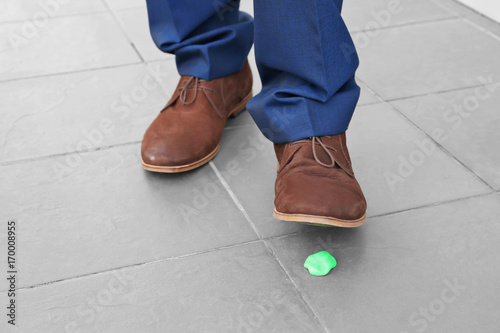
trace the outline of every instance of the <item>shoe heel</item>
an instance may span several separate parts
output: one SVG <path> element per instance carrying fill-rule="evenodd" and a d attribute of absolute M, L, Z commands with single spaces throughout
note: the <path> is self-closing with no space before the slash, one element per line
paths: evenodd
<path fill-rule="evenodd" d="M 246 105 L 249 100 L 253 97 L 253 93 L 251 91 L 233 110 L 230 114 L 229 118 L 235 118 L 237 115 L 246 110 Z"/>
<path fill-rule="evenodd" d="M 241 113 L 246 110 L 246 106 L 242 108 L 233 112 L 229 117 L 230 118 L 235 118 Z"/>

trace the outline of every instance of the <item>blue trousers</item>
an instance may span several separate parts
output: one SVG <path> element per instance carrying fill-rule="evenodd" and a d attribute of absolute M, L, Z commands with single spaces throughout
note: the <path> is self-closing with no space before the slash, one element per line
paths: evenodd
<path fill-rule="evenodd" d="M 229 75 L 241 69 L 254 42 L 256 61 L 262 83 L 262 91 L 248 103 L 247 107 L 256 123 L 265 136 L 275 143 L 290 142 L 313 136 L 335 135 L 346 131 L 359 97 L 360 90 L 354 77 L 359 61 L 350 35 L 341 17 L 342 0 L 254 0 L 255 19 L 239 10 L 239 0 L 147 0 L 148 12 L 151 34 L 156 45 L 164 52 L 175 54 L 177 68 L 180 75 L 190 75 L 209 80 Z"/>

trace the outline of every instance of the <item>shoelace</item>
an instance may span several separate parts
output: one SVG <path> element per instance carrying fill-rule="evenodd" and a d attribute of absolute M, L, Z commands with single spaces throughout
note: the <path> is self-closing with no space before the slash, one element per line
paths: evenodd
<path fill-rule="evenodd" d="M 334 148 L 326 145 L 322 142 L 321 138 L 315 136 L 310 138 L 311 139 L 313 156 L 317 163 L 325 167 L 329 168 L 333 168 L 335 165 L 335 160 L 329 149 L 331 149 L 337 152 L 337 149 Z M 316 141 L 320 145 L 327 154 L 331 160 L 331 164 L 327 164 L 322 162 L 318 157 L 316 151 Z M 308 140 L 300 140 L 296 142 L 308 142 Z"/>
<path fill-rule="evenodd" d="M 311 138 L 313 155 L 317 163 L 325 167 L 332 168 L 335 166 L 335 160 L 329 149 L 337 151 L 335 148 L 325 145 L 319 137 L 313 136 Z M 199 83 L 204 81 L 206 81 L 197 77 L 191 76 L 187 83 L 181 88 L 179 88 L 180 92 L 180 96 L 179 97 L 182 103 L 186 105 L 192 104 L 197 99 L 198 89 L 201 89 L 214 92 L 214 90 L 206 87 L 200 86 Z M 331 160 L 331 164 L 327 164 L 322 162 L 318 157 L 316 151 L 316 142 L 320 144 L 320 145 L 327 154 Z M 188 103 L 187 99 L 187 93 L 190 88 L 194 80 L 194 95 Z M 306 140 L 300 140 L 297 142 L 306 142 Z"/>
<path fill-rule="evenodd" d="M 215 90 L 205 87 L 199 85 L 200 82 L 206 81 L 197 77 L 191 76 L 187 82 L 183 87 L 179 88 L 180 92 L 179 98 L 184 105 L 188 105 L 192 104 L 196 100 L 198 92 L 198 88 L 199 89 L 205 90 L 213 92 Z M 194 80 L 194 91 L 195 89 L 194 95 L 190 101 L 188 103 L 187 98 L 187 94 L 189 89 L 191 88 L 193 82 Z"/>

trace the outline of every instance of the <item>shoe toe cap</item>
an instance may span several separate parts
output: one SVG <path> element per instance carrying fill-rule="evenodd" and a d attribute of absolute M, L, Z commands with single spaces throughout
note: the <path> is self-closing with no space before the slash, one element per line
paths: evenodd
<path fill-rule="evenodd" d="M 144 143 L 141 150 L 142 161 L 146 164 L 156 166 L 182 166 L 194 163 L 202 159 L 210 153 L 210 147 L 202 147 L 195 145 L 191 145 L 187 144 L 179 145 L 165 139 L 159 141 Z"/>
<path fill-rule="evenodd" d="M 365 215 L 367 206 L 366 201 L 359 186 L 355 180 L 347 182 L 340 180 L 321 177 L 297 174 L 293 177 L 287 177 L 286 182 L 279 193 L 277 193 L 275 204 L 277 211 L 288 214 L 300 214 L 327 217 L 349 221 L 357 220 L 361 218 Z"/>
<path fill-rule="evenodd" d="M 170 133 L 165 131 L 160 134 L 148 130 L 145 135 L 142 144 L 141 151 L 141 155 L 143 163 L 154 166 L 179 166 L 188 165 L 196 162 L 208 155 L 217 147 L 217 142 L 208 138 L 206 139 L 202 137 L 193 138 L 192 134 L 187 131 Z"/>

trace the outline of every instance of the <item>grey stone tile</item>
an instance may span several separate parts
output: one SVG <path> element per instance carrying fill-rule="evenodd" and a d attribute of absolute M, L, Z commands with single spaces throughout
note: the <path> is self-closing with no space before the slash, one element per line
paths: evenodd
<path fill-rule="evenodd" d="M 432 0 L 435 4 L 451 12 L 452 14 L 460 16 L 474 15 L 478 15 L 478 13 L 456 0 Z"/>
<path fill-rule="evenodd" d="M 498 11 L 490 10 L 488 12 L 487 8 L 484 12 L 480 12 L 459 1 L 453 0 L 433 0 L 436 4 L 444 8 L 454 14 L 462 17 L 466 20 L 478 25 L 492 33 L 496 34 L 498 38 L 500 35 L 500 23 L 497 18 L 498 18 Z M 493 2 L 480 2 L 477 6 L 485 6 L 485 8 L 489 6 L 493 9 L 493 6 L 498 6 L 498 4 L 493 4 Z"/>
<path fill-rule="evenodd" d="M 44 1 L 22 0 L 3 0 L 0 4 L 0 22 L 8 22 L 26 20 L 41 25 L 45 22 L 53 17 L 71 14 L 82 14 L 103 11 L 107 11 L 101 0 L 72 1 Z"/>
<path fill-rule="evenodd" d="M 497 222 L 500 211 L 500 196 L 496 194 L 377 218 L 369 219 L 365 225 L 357 229 L 327 229 L 271 240 L 273 249 L 309 302 L 313 309 L 326 324 L 331 332 L 372 332 L 398 332 L 496 332 L 500 324 L 498 313 L 500 306 L 498 276 L 500 272 L 500 263 L 496 255 L 500 249 L 500 226 Z M 338 264 L 326 277 L 310 276 L 303 264 L 307 256 L 322 250 L 328 251 L 337 258 Z"/>
<path fill-rule="evenodd" d="M 221 149 L 214 163 L 249 215 L 263 237 L 269 237 L 286 234 L 311 228 L 300 224 L 284 222 L 274 219 L 272 215 L 274 207 L 274 184 L 276 177 L 277 160 L 274 153 L 273 144 L 264 137 L 256 126 L 248 126 L 225 130 L 222 140 Z"/>
<path fill-rule="evenodd" d="M 253 16 L 254 15 L 253 6 L 253 0 L 241 0 L 240 3 L 240 11 L 243 11 Z"/>
<path fill-rule="evenodd" d="M 358 82 L 357 82 L 361 89 L 361 93 L 360 98 L 358 102 L 358 106 L 377 103 L 380 102 L 376 95 L 372 93 L 366 85 L 358 80 Z"/>
<path fill-rule="evenodd" d="M 93 149 L 105 146 L 134 142 L 141 140 L 145 130 L 166 102 L 167 98 L 157 80 L 163 80 L 176 72 L 174 63 L 170 61 L 170 66 L 166 64 L 153 64 L 147 67 L 143 64 L 133 65 L 107 69 L 21 80 L 0 83 L 0 109 L 4 110 L 0 123 L 0 162 L 31 158 L 74 151 Z"/>
<path fill-rule="evenodd" d="M 154 43 L 150 34 L 146 6 L 138 6 L 134 0 L 111 4 L 116 1 L 111 0 L 107 0 L 112 8 L 121 10 L 115 10 L 115 13 L 129 38 L 136 47 L 143 58 L 147 61 L 157 61 L 167 59 L 174 59 L 173 55 L 165 53 L 159 50 Z M 255 64 L 255 59 L 252 48 L 251 53 L 249 56 L 256 80 L 254 87 L 255 87 L 254 91 L 260 91 L 257 68 Z M 241 1 L 240 9 L 250 14 L 253 14 L 253 5 L 251 1 Z M 140 3 L 145 3 L 141 0 Z"/>
<path fill-rule="evenodd" d="M 180 75 L 178 74 L 174 58 L 162 61 L 157 61 L 146 64 L 148 71 L 153 72 L 158 72 L 164 74 L 157 76 L 157 79 L 163 89 L 164 94 L 167 98 L 164 104 L 166 104 L 173 94 L 175 89 L 176 88 L 180 78 Z"/>
<path fill-rule="evenodd" d="M 500 157 L 498 153 L 500 142 L 500 115 L 497 110 L 500 103 L 500 84 L 488 86 L 420 97 L 396 101 L 392 102 L 397 108 L 431 136 L 438 136 L 442 145 L 455 156 L 494 188 L 500 189 Z"/>
<path fill-rule="evenodd" d="M 91 69 L 135 63 L 140 61 L 135 51 L 125 37 L 115 20 L 108 13 L 95 13 L 90 15 L 59 17 L 53 18 L 41 27 L 35 27 L 35 31 L 29 34 L 23 31 L 24 23 L 22 22 L 0 24 L 0 81 L 52 74 Z"/>
<path fill-rule="evenodd" d="M 369 216 L 373 216 L 489 192 L 492 190 L 467 169 L 454 160 L 387 104 L 380 103 L 361 107 L 355 112 L 348 134 L 348 143 L 356 174 L 367 198 Z M 291 233 L 309 228 L 299 224 L 278 221 L 272 217 L 276 171 L 276 160 L 272 145 L 254 125 L 226 130 L 223 137 L 221 151 L 214 162 L 264 238 Z"/>
<path fill-rule="evenodd" d="M 361 61 L 360 69 L 357 74 L 361 80 L 373 89 L 386 100 L 413 96 L 474 86 L 478 84 L 478 77 L 492 74 L 495 77 L 500 77 L 500 67 L 496 65 L 499 59 L 500 49 L 500 42 L 496 39 L 460 19 L 456 19 L 380 30 L 377 35 L 370 38 L 366 35 L 354 34 Z"/>
<path fill-rule="evenodd" d="M 245 110 L 237 115 L 236 117 L 230 117 L 227 122 L 226 125 L 226 129 L 231 129 L 235 127 L 244 126 L 256 126 L 250 114 L 250 113 Z"/>
<path fill-rule="evenodd" d="M 368 202 L 368 215 L 373 216 L 455 199 L 489 192 L 492 190 L 468 170 L 435 145 L 432 141 L 400 114 L 385 103 L 379 103 L 358 108 L 354 114 L 353 119 L 347 134 L 347 142 L 351 155 L 356 176 L 364 191 Z"/>
<path fill-rule="evenodd" d="M 457 2 L 461 3 L 465 6 L 471 9 L 477 15 L 483 15 L 490 18 L 496 22 L 500 22 L 500 3 L 493 1 L 488 1 L 458 0 Z"/>
<path fill-rule="evenodd" d="M 227 193 L 209 166 L 187 173 L 170 175 L 149 173 L 142 169 L 140 162 L 140 144 L 135 144 L 88 153 L 67 155 L 59 157 L 0 167 L 0 199 L 3 219 L 17 219 L 20 236 L 18 258 L 20 274 L 19 287 L 23 287 L 107 270 L 115 268 L 167 258 L 257 239 L 253 230 Z"/>
<path fill-rule="evenodd" d="M 484 29 L 484 32 L 491 35 L 494 38 L 500 41 L 500 23 L 489 18 L 481 15 L 479 15 L 475 12 L 471 13 L 467 13 L 464 18 L 465 21 L 475 26 L 479 29 Z"/>
<path fill-rule="evenodd" d="M 453 0 L 433 0 L 436 4 L 449 11 L 455 15 L 462 17 L 467 23 L 474 25 L 479 29 L 484 29 L 486 33 L 492 35 L 496 39 L 500 40 L 500 22 L 496 21 L 493 19 L 463 4 L 459 1 Z M 488 3 L 484 2 L 487 6 L 493 6 L 492 2 Z M 490 12 L 491 16 L 499 15 L 495 12 L 494 12 Z"/>
<path fill-rule="evenodd" d="M 342 13 L 344 20 L 350 31 L 356 31 L 371 30 L 412 23 L 442 19 L 454 16 L 451 12 L 438 6 L 432 0 L 418 0 L 420 1 L 406 0 L 397 1 L 389 0 L 360 0 L 358 1 L 345 1 L 343 5 Z"/>
<path fill-rule="evenodd" d="M 136 8 L 132 9 L 117 11 L 116 14 L 126 33 L 129 38 L 135 46 L 145 61 L 169 59 L 174 59 L 173 55 L 165 53 L 159 50 L 155 44 L 151 36 L 148 23 L 147 10 L 144 8 Z"/>
<path fill-rule="evenodd" d="M 143 0 L 104 0 L 109 6 L 111 9 L 116 10 L 131 8 L 146 8 L 146 2 Z"/>
<path fill-rule="evenodd" d="M 299 298 L 285 274 L 262 243 L 258 243 L 172 260 L 162 261 L 57 283 L 21 291 L 19 297 L 23 305 L 23 318 L 20 322 L 20 329 L 26 332 L 40 331 L 49 332 L 70 331 L 101 332 L 289 332 L 322 332 L 321 328 L 310 311 Z"/>

